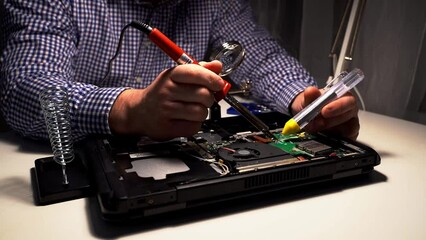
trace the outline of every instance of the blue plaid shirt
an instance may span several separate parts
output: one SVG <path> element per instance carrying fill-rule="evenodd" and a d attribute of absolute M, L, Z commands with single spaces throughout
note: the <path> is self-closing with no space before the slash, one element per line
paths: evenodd
<path fill-rule="evenodd" d="M 65 1 L 3 0 L 0 28 L 3 32 L 0 45 L 3 51 L 0 59 L 1 103 L 2 113 L 11 127 L 26 136 L 47 138 L 46 128 L 38 99 L 39 94 L 45 87 L 57 84 L 65 85 L 70 95 L 70 108 L 72 128 L 76 137 L 92 134 L 111 134 L 108 122 L 108 115 L 115 100 L 122 91 L 128 88 L 146 88 L 162 70 L 175 66 L 174 62 L 147 39 L 146 35 L 134 29 L 130 29 L 126 32 L 120 53 L 113 63 L 110 77 L 100 84 L 106 73 L 108 61 L 112 58 L 116 50 L 121 29 L 133 20 L 146 22 L 160 30 L 196 59 L 202 60 L 210 48 L 225 41 L 234 40 L 239 41 L 247 51 L 246 59 L 240 67 L 230 75 L 234 82 L 239 83 L 244 80 L 252 81 L 252 94 L 274 109 L 286 113 L 293 98 L 307 86 L 315 84 L 312 78 L 296 60 L 288 55 L 266 31 L 255 23 L 248 2 L 240 0 L 212 0 L 206 1 L 192 0 L 166 1 L 154 7 L 149 7 L 135 0 L 107 0 Z"/>

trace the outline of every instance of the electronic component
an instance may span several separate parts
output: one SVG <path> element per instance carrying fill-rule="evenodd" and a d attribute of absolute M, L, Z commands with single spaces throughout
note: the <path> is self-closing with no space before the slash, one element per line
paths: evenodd
<path fill-rule="evenodd" d="M 177 139 L 161 143 L 142 139 L 138 141 L 136 152 L 116 156 L 115 163 L 125 170 L 121 172 L 123 179 L 129 178 L 132 174 L 144 179 L 151 178 L 155 181 L 164 181 L 172 183 L 182 179 L 186 181 L 194 181 L 217 174 L 221 176 L 237 174 L 256 171 L 312 161 L 341 158 L 355 153 L 352 148 L 334 144 L 329 140 L 325 141 L 320 135 L 314 135 L 304 132 L 295 134 L 283 135 L 280 128 L 273 129 L 274 139 L 269 138 L 262 132 L 256 132 L 245 128 L 241 129 L 232 123 L 218 125 L 214 121 L 204 123 L 202 129 L 192 137 L 183 139 Z M 157 167 L 162 170 L 156 175 L 152 174 Z M 200 174 L 198 178 L 188 177 L 193 176 L 195 172 Z M 143 172 L 149 168 L 150 177 Z M 168 159 L 173 156 L 173 159 Z"/>
<path fill-rule="evenodd" d="M 254 171 L 262 169 L 275 167 L 284 165 L 300 161 L 300 160 L 285 152 L 280 149 L 270 145 L 261 143 L 234 143 L 224 147 L 220 148 L 218 151 L 218 156 L 222 159 L 230 164 L 232 168 L 241 173 L 241 172 Z"/>
<path fill-rule="evenodd" d="M 309 141 L 305 141 L 297 143 L 296 142 L 296 147 L 315 156 L 320 153 L 324 152 L 331 149 L 331 147 L 317 141 L 313 140 L 307 140 Z"/>

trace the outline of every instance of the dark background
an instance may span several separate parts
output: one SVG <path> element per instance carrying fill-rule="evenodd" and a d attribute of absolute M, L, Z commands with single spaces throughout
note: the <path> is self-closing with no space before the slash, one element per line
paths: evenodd
<path fill-rule="evenodd" d="M 359 35 L 356 42 L 351 68 L 361 68 L 367 77 L 358 87 L 366 106 L 366 110 L 395 117 L 426 124 L 426 42 L 425 38 L 426 26 L 426 0 L 367 0 L 362 17 Z M 250 0 L 259 22 L 266 27 L 289 52 L 289 53 L 298 58 L 317 80 L 320 86 L 324 86 L 326 80 L 330 73 L 330 61 L 328 57 L 337 28 L 347 0 Z"/>

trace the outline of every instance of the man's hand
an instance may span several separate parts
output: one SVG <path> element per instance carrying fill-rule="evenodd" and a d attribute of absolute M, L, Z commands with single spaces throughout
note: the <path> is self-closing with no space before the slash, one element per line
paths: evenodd
<path fill-rule="evenodd" d="M 164 71 L 160 73 L 150 86 L 145 89 L 130 89 L 121 93 L 114 104 L 110 113 L 109 120 L 110 127 L 115 134 L 144 135 L 156 140 L 166 140 L 181 136 L 190 136 L 196 133 L 200 128 L 202 123 L 206 118 L 208 114 L 208 109 L 215 101 L 213 92 L 222 90 L 224 82 L 217 74 L 221 69 L 221 63 L 217 61 L 206 63 L 199 63 L 203 66 L 193 64 L 181 65 L 175 67 Z"/>
<path fill-rule="evenodd" d="M 318 116 L 305 127 L 305 131 L 310 132 L 318 132 L 320 131 L 329 134 L 342 136 L 354 140 L 358 137 L 360 126 L 358 116 L 358 106 L 355 98 L 351 93 L 347 93 L 340 98 L 333 101 L 328 104 L 323 108 Z M 322 91 L 315 87 L 308 87 L 296 97 L 291 106 L 292 114 L 296 114 L 310 103 L 320 96 Z"/>

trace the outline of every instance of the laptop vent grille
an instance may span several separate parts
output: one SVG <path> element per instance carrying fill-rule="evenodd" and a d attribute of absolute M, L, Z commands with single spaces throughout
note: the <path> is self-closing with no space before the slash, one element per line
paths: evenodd
<path fill-rule="evenodd" d="M 245 188 L 251 188 L 268 185 L 281 183 L 294 180 L 298 180 L 309 177 L 309 168 L 297 168 L 299 169 L 287 170 L 289 171 L 278 172 L 262 175 L 251 177 L 246 179 L 245 184 Z"/>

